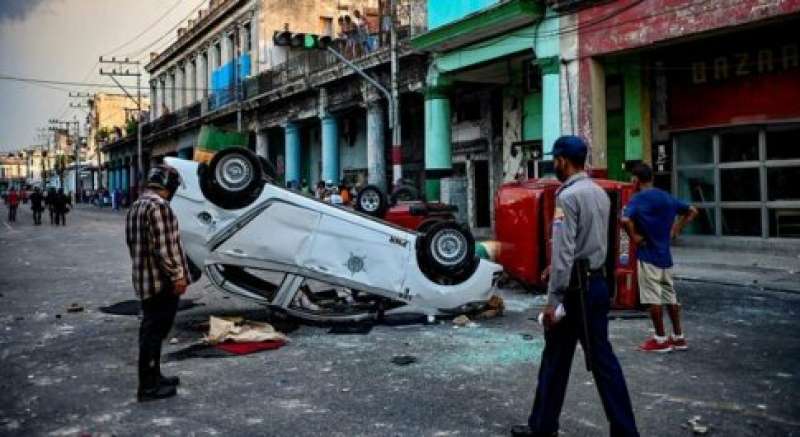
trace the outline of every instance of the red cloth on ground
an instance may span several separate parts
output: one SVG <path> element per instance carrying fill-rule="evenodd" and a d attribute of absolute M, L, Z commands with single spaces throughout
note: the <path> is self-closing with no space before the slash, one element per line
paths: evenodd
<path fill-rule="evenodd" d="M 244 355 L 261 351 L 277 349 L 285 345 L 285 342 L 281 340 L 269 340 L 271 341 L 238 343 L 228 342 L 215 345 L 215 347 L 226 352 L 238 355 Z"/>

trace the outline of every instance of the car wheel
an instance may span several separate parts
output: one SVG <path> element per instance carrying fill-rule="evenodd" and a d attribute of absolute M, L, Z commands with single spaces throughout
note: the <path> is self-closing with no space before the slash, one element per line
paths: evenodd
<path fill-rule="evenodd" d="M 427 219 L 420 224 L 417 228 L 416 231 L 422 234 L 426 234 L 430 229 L 431 227 L 442 220 L 438 218 L 434 218 L 432 219 Z"/>
<path fill-rule="evenodd" d="M 449 221 L 438 221 L 430 225 L 419 241 L 419 262 L 424 269 L 436 276 L 440 275 L 448 278 L 462 280 L 465 272 L 471 272 L 476 263 L 474 238 L 467 228 L 457 223 Z"/>
<path fill-rule="evenodd" d="M 247 149 L 234 147 L 217 152 L 207 166 L 201 164 L 198 168 L 200 187 L 205 197 L 215 205 L 224 209 L 239 209 L 248 206 L 258 197 L 264 184 L 262 163 L 256 155 Z"/>
<path fill-rule="evenodd" d="M 385 194 L 376 186 L 372 185 L 368 185 L 359 192 L 356 198 L 355 210 L 374 217 L 383 217 L 388 204 Z"/>

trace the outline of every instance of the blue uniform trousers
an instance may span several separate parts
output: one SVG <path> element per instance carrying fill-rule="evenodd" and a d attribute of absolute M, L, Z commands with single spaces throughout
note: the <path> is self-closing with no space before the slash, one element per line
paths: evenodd
<path fill-rule="evenodd" d="M 564 302 L 566 317 L 545 332 L 545 348 L 542 356 L 535 399 L 529 422 L 530 429 L 539 435 L 551 435 L 559 430 L 559 417 L 561 412 L 577 341 L 581 341 L 582 349 L 587 350 L 580 308 L 580 301 L 577 292 L 568 292 Z M 585 297 L 587 309 L 589 350 L 592 362 L 592 371 L 605 413 L 610 423 L 610 436 L 638 436 L 627 387 L 621 368 L 608 339 L 608 312 L 610 307 L 608 288 L 602 275 L 593 275 L 590 280 L 588 293 Z"/>

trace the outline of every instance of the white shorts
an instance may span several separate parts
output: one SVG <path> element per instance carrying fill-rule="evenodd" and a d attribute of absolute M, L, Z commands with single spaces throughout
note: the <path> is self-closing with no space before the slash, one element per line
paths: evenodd
<path fill-rule="evenodd" d="M 638 282 L 640 294 L 640 302 L 643 304 L 653 304 L 658 305 L 678 303 L 674 287 L 673 277 L 671 268 L 664 269 L 642 261 L 638 261 Z"/>

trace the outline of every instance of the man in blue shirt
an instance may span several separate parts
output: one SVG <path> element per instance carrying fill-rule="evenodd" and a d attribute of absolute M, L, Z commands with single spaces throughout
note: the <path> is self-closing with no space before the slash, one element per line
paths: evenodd
<path fill-rule="evenodd" d="M 684 227 L 697 216 L 697 209 L 675 198 L 665 191 L 653 187 L 653 171 L 647 164 L 639 164 L 633 170 L 632 181 L 637 189 L 637 193 L 625 207 L 622 222 L 633 243 L 637 245 L 638 265 L 638 282 L 640 293 L 640 302 L 649 306 L 650 315 L 655 329 L 655 335 L 640 346 L 641 350 L 651 352 L 666 352 L 689 349 L 680 326 L 680 305 L 677 300 L 672 275 L 672 260 L 670 248 L 671 240 L 679 235 Z M 666 304 L 673 329 L 673 335 L 668 339 L 665 332 L 662 307 Z"/>

